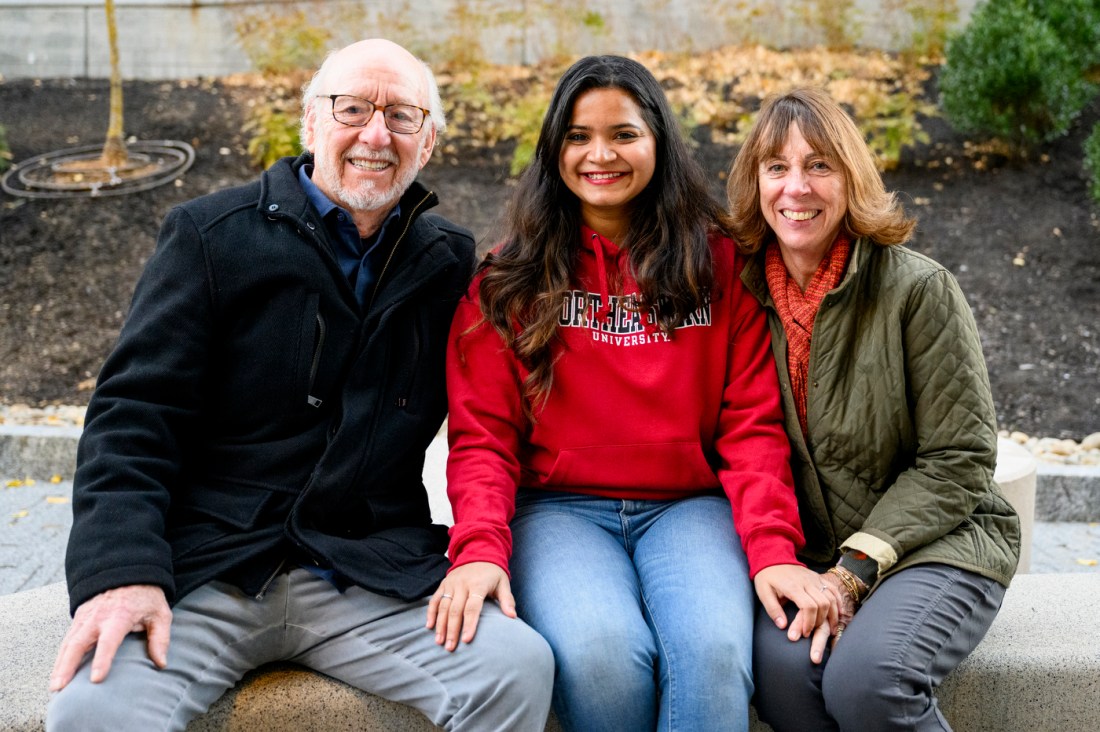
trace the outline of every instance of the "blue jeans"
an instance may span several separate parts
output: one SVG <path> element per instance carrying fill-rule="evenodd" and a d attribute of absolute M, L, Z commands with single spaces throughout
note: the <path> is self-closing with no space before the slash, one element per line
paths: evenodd
<path fill-rule="evenodd" d="M 751 663 L 754 596 L 745 557 L 733 525 L 729 501 L 715 494 L 670 501 L 615 500 L 585 495 L 527 490 L 520 492 L 512 528 L 514 543 L 511 568 L 518 613 L 550 643 L 556 662 L 554 709 L 565 730 L 621 730 L 635 732 L 650 730 L 747 730 L 753 685 Z"/>

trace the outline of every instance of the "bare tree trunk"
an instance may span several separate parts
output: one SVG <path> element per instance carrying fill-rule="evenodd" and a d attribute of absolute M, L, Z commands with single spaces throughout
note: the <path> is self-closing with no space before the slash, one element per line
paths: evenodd
<path fill-rule="evenodd" d="M 109 44 L 111 68 L 109 125 L 101 159 L 104 165 L 110 167 L 122 167 L 129 160 L 123 136 L 123 96 L 118 54 L 117 33 L 117 26 L 114 9 L 114 0 L 105 0 L 105 6 Z"/>

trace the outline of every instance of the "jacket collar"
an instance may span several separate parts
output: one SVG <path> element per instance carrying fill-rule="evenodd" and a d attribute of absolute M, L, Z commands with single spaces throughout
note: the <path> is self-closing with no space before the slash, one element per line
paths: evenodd
<path fill-rule="evenodd" d="M 378 283 L 381 289 L 383 276 L 387 281 L 399 274 L 410 287 L 433 274 L 439 269 L 457 262 L 457 258 L 451 250 L 445 232 L 421 220 L 421 214 L 438 204 L 438 196 L 415 180 L 399 200 L 401 218 L 388 226 L 387 239 L 382 245 L 387 251 Z M 326 251 L 337 271 L 338 267 L 319 215 L 298 181 L 298 171 L 304 165 L 313 163 L 313 155 L 307 152 L 295 158 L 282 158 L 261 175 L 258 208 L 264 216 L 292 218 L 297 226 L 308 229 L 317 245 Z M 385 294 L 378 294 L 379 305 L 401 298 L 407 288 L 386 288 Z M 410 273 L 404 270 L 411 266 L 418 268 Z"/>
<path fill-rule="evenodd" d="M 420 220 L 420 214 L 438 204 L 437 196 L 415 180 L 399 201 L 401 217 L 388 225 L 384 241 L 379 243 L 381 264 L 376 285 L 367 305 L 367 311 L 371 310 L 376 301 L 383 305 L 394 299 L 400 299 L 406 289 L 413 289 L 421 278 L 430 276 L 443 266 L 457 261 L 442 231 Z M 396 290 L 385 287 L 396 275 L 413 287 Z"/>

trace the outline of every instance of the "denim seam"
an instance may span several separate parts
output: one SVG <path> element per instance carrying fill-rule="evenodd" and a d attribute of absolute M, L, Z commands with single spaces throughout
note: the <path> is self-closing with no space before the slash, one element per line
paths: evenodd
<path fill-rule="evenodd" d="M 661 658 L 668 667 L 668 690 L 669 704 L 657 704 L 656 713 L 660 715 L 662 706 L 666 708 L 669 716 L 667 729 L 673 730 L 677 728 L 673 723 L 672 715 L 674 705 L 670 702 L 676 693 L 674 676 L 672 672 L 673 666 L 669 658 L 669 652 L 658 626 L 654 619 L 646 595 L 644 587 L 640 587 L 640 597 L 648 624 L 652 631 L 655 640 L 658 646 L 657 665 L 657 672 L 660 673 Z"/>

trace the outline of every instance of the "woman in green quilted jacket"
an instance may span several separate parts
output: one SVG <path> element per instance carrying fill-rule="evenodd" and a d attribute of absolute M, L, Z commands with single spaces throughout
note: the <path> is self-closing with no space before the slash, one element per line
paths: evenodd
<path fill-rule="evenodd" d="M 739 243 L 752 256 L 741 278 L 766 307 L 783 392 L 786 423 L 806 544 L 800 558 L 821 573 L 821 591 L 835 597 L 842 610 L 827 650 L 811 658 L 810 640 L 787 629 L 795 607 L 758 605 L 754 647 L 755 705 L 761 717 L 776 730 L 950 730 L 936 702 L 934 689 L 978 644 L 995 617 L 1019 557 L 1019 520 L 992 480 L 996 456 L 995 413 L 974 318 L 953 276 L 939 264 L 904 247 L 915 225 L 884 186 L 871 153 L 851 118 L 824 91 L 798 89 L 766 101 L 730 172 L 727 193 Z"/>

